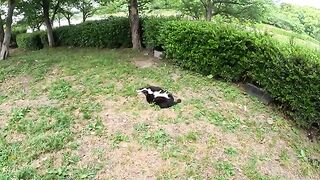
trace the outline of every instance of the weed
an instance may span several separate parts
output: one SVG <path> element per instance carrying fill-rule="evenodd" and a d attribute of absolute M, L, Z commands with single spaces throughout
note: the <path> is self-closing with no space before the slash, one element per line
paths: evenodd
<path fill-rule="evenodd" d="M 71 90 L 71 84 L 64 80 L 58 80 L 53 83 L 51 89 L 50 87 L 49 96 L 51 99 L 66 99 Z"/>
<path fill-rule="evenodd" d="M 235 175 L 235 170 L 234 165 L 233 165 L 229 162 L 219 162 L 221 163 L 217 163 L 215 167 L 217 171 L 218 171 L 220 175 L 219 178 L 229 178 Z"/>
<path fill-rule="evenodd" d="M 246 165 L 242 168 L 244 172 L 244 173 L 248 178 L 253 179 L 270 180 L 275 180 L 280 178 L 278 177 L 266 176 L 262 174 L 257 170 L 257 165 L 258 159 L 255 155 L 254 157 L 252 157 Z"/>
<path fill-rule="evenodd" d="M 129 138 L 128 136 L 123 134 L 119 132 L 115 133 L 112 137 L 112 148 L 118 148 L 121 142 L 129 142 Z"/>
<path fill-rule="evenodd" d="M 36 179 L 38 175 L 37 176 L 37 172 L 34 168 L 28 167 L 24 167 L 24 168 L 18 171 L 17 174 L 17 179 Z"/>
<path fill-rule="evenodd" d="M 45 134 L 37 136 L 28 140 L 28 144 L 26 145 L 30 148 L 25 149 L 25 153 L 29 154 L 31 158 L 35 158 L 42 153 L 49 152 L 56 150 L 63 149 L 61 148 L 65 147 L 66 143 L 72 140 L 72 133 L 65 131 L 66 132 L 61 132 L 53 134 Z"/>
<path fill-rule="evenodd" d="M 229 147 L 227 148 L 225 148 L 224 153 L 230 156 L 236 156 L 238 154 L 235 148 Z"/>
<path fill-rule="evenodd" d="M 32 110 L 28 107 L 29 108 L 22 108 L 13 110 L 12 116 L 10 120 L 10 124 L 13 124 L 18 123 L 23 119 L 24 119 L 27 114 L 28 113 Z"/>
<path fill-rule="evenodd" d="M 188 143 L 196 142 L 198 140 L 199 136 L 200 136 L 198 132 L 191 131 L 186 134 L 178 138 L 178 142 L 190 142 Z"/>
<path fill-rule="evenodd" d="M 83 118 L 85 119 L 89 119 L 91 118 L 93 113 L 96 112 L 98 112 L 102 110 L 102 108 L 101 104 L 97 103 L 88 103 L 81 105 L 80 110 L 80 112 L 84 113 L 83 114 Z"/>
<path fill-rule="evenodd" d="M 104 126 L 101 119 L 96 119 L 95 122 L 89 124 L 88 127 L 89 131 L 94 131 L 98 134 L 101 134 L 104 129 Z"/>
<path fill-rule="evenodd" d="M 4 95 L 0 95 L 0 104 L 4 103 L 6 101 L 8 97 Z"/>
<path fill-rule="evenodd" d="M 140 132 L 147 132 L 149 129 L 149 125 L 145 123 L 138 123 L 140 124 L 136 124 L 134 127 L 135 131 Z"/>
<path fill-rule="evenodd" d="M 288 151 L 286 150 L 281 150 L 279 157 L 280 157 L 280 161 L 282 165 L 286 165 L 287 166 L 289 164 L 290 158 L 288 154 Z"/>

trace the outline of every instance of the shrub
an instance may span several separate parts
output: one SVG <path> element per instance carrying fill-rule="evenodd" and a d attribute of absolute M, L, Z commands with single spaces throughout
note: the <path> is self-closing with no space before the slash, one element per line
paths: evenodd
<path fill-rule="evenodd" d="M 14 29 L 12 32 L 10 42 L 10 47 L 15 48 L 17 47 L 17 39 L 16 41 L 17 35 L 22 34 L 27 32 L 27 30 L 23 28 L 16 28 L 18 29 Z"/>
<path fill-rule="evenodd" d="M 161 29 L 156 41 L 163 43 L 163 47 L 166 51 L 167 56 L 183 67 L 208 75 L 212 75 L 230 81 L 237 81 L 249 79 L 267 90 L 275 99 L 283 104 L 289 112 L 299 124 L 304 125 L 314 122 L 320 122 L 320 54 L 315 56 L 315 53 L 304 49 L 293 49 L 280 45 L 274 41 L 271 37 L 239 28 L 236 24 L 213 23 L 181 21 L 163 23 L 158 29 Z"/>
<path fill-rule="evenodd" d="M 282 49 L 282 51 L 275 54 L 271 51 L 265 51 L 261 48 L 261 52 L 264 52 L 263 56 L 268 57 L 263 59 L 258 57 L 251 60 L 250 71 L 250 77 L 270 92 L 275 99 L 283 104 L 293 118 L 301 125 L 311 124 L 312 122 L 316 122 L 320 123 L 320 55 L 307 49 L 296 49 L 293 51 Z"/>
<path fill-rule="evenodd" d="M 56 41 L 58 45 L 66 45 L 80 47 L 92 47 L 109 48 L 130 47 L 131 45 L 130 29 L 129 20 L 126 18 L 115 17 L 111 17 L 105 20 L 94 21 L 90 21 L 77 25 L 62 27 L 55 29 L 54 33 L 56 37 Z"/>
<path fill-rule="evenodd" d="M 47 32 L 45 31 L 41 31 L 37 33 L 39 33 L 39 35 L 41 43 L 43 46 L 43 47 L 47 47 L 49 43 L 48 44 L 48 39 Z"/>
<path fill-rule="evenodd" d="M 17 43 L 19 47 L 24 49 L 31 50 L 38 50 L 42 48 L 43 48 L 43 44 L 41 42 L 41 37 L 40 39 L 41 32 L 38 32 L 34 33 L 29 33 L 19 34 L 17 37 Z"/>
<path fill-rule="evenodd" d="M 181 19 L 177 17 L 149 17 L 147 18 L 143 18 L 141 22 L 142 28 L 142 35 L 143 41 L 142 41 L 147 48 L 151 48 L 158 47 L 164 45 L 160 42 L 159 42 L 157 37 L 159 36 L 160 30 L 164 23 L 167 22 Z"/>
<path fill-rule="evenodd" d="M 80 46 L 80 43 L 77 42 L 77 37 L 80 36 L 73 32 L 79 32 L 79 25 L 72 25 L 70 26 L 66 26 L 60 27 L 54 30 L 55 38 L 55 43 L 59 46 Z"/>
<path fill-rule="evenodd" d="M 250 58 L 250 53 L 248 53 L 248 48 L 255 49 L 253 42 L 260 37 L 250 36 L 249 32 L 238 30 L 236 26 L 221 23 L 219 25 L 200 22 L 180 21 L 178 22 L 170 22 L 165 24 L 161 29 L 161 36 L 157 39 L 164 43 L 164 48 L 169 58 L 176 60 L 175 62 L 184 67 L 208 75 L 210 74 L 216 77 L 220 77 L 229 81 L 237 81 L 246 76 L 245 73 L 248 67 L 248 62 Z"/>

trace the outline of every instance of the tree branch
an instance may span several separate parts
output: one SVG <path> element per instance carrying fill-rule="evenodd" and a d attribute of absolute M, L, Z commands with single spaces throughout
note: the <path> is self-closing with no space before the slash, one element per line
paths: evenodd
<path fill-rule="evenodd" d="M 235 1 L 229 0 L 214 0 L 211 2 L 215 4 L 218 3 L 228 4 L 243 5 L 249 5 L 254 3 L 251 2 L 243 3 Z"/>
<path fill-rule="evenodd" d="M 55 18 L 55 16 L 57 13 L 59 9 L 61 1 L 59 0 L 58 1 L 54 8 L 53 14 L 51 18 L 51 22 L 53 22 Z"/>

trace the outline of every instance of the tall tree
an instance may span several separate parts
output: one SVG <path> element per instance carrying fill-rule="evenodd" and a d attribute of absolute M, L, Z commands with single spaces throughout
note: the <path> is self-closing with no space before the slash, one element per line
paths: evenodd
<path fill-rule="evenodd" d="M 8 5 L 6 21 L 6 26 L 4 38 L 0 54 L 0 59 L 3 60 L 7 59 L 9 55 L 9 48 L 12 32 L 12 24 L 13 12 L 16 4 L 16 0 L 8 0 Z"/>
<path fill-rule="evenodd" d="M 50 12 L 50 7 L 51 1 L 49 0 L 42 0 L 42 5 L 41 3 L 43 10 L 43 16 L 45 24 L 47 29 L 47 33 L 48 39 L 49 47 L 54 47 L 55 45 L 53 33 L 52 23 L 51 22 L 50 15 L 49 10 Z"/>
<path fill-rule="evenodd" d="M 1 50 L 4 39 L 5 32 L 4 31 L 4 19 L 3 21 L 1 14 L 0 16 L 0 53 L 1 51 Z"/>
<path fill-rule="evenodd" d="M 23 19 L 18 23 L 23 24 L 24 24 L 28 26 L 34 31 L 39 30 L 43 23 L 42 7 L 40 3 L 32 3 L 29 1 L 21 1 L 21 2 L 17 4 L 17 9 L 19 14 L 23 16 Z"/>
<path fill-rule="evenodd" d="M 138 1 L 136 0 L 130 0 L 129 7 L 129 14 L 131 30 L 132 39 L 133 49 L 141 50 L 139 49 L 141 49 L 140 30 L 139 14 L 138 7 Z"/>
<path fill-rule="evenodd" d="M 3 2 L 1 0 L 0 2 L 0 53 L 1 51 L 1 50 L 4 38 L 5 33 L 4 30 L 4 26 L 5 22 L 3 18 L 1 18 L 5 16 L 5 12 L 4 9 L 6 9 Z"/>
<path fill-rule="evenodd" d="M 91 0 L 78 0 L 78 2 L 76 4 L 76 8 L 79 9 L 82 14 L 82 18 L 83 22 L 85 22 L 87 18 L 92 16 L 94 14 L 95 10 L 95 9 L 93 5 L 93 1 Z"/>
<path fill-rule="evenodd" d="M 195 19 L 199 20 L 204 14 L 203 7 L 201 3 L 200 4 L 198 0 L 182 0 L 182 5 L 181 3 L 180 12 L 181 10 L 183 14 L 190 16 L 194 19 Z"/>
<path fill-rule="evenodd" d="M 206 21 L 211 21 L 213 16 L 220 14 L 220 15 L 240 17 L 249 18 L 256 18 L 257 15 L 261 15 L 262 9 L 263 8 L 259 8 L 265 3 L 269 3 L 271 1 L 269 0 L 182 0 L 182 6 L 184 10 L 184 12 L 188 12 L 185 14 L 191 14 L 200 15 L 199 11 L 203 11 L 205 16 Z M 201 8 L 200 10 L 198 9 Z"/>
<path fill-rule="evenodd" d="M 74 13 L 73 9 L 76 5 L 77 1 L 75 0 L 70 0 L 62 4 L 59 10 L 59 14 L 60 12 L 67 20 L 69 25 L 71 25 L 71 18 L 74 16 L 75 12 Z"/>

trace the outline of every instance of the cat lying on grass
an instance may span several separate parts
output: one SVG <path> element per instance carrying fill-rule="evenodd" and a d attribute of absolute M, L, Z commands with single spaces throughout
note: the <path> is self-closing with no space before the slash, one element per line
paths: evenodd
<path fill-rule="evenodd" d="M 149 87 L 140 88 L 137 93 L 141 93 L 145 95 L 146 97 L 147 102 L 150 104 L 155 104 L 159 106 L 161 108 L 168 108 L 173 106 L 179 103 L 181 103 L 181 99 L 177 99 L 175 102 L 173 95 L 159 87 L 153 86 L 147 86 Z"/>

